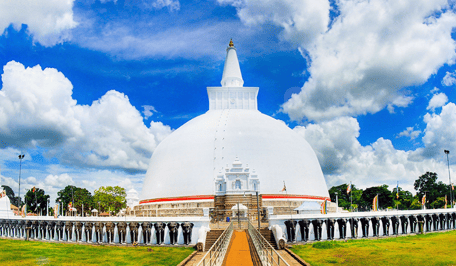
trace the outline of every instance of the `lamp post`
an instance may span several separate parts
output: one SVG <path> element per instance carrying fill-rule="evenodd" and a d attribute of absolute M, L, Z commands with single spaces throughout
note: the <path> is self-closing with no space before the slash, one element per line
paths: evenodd
<path fill-rule="evenodd" d="M 449 178 L 450 192 L 450 202 L 451 208 L 453 208 L 453 204 L 452 189 L 451 178 L 450 174 L 449 161 L 449 155 L 450 151 L 448 150 L 444 150 L 444 152 L 447 156 L 448 170 L 449 174 Z"/>
<path fill-rule="evenodd" d="M 62 203 L 61 205 L 61 199 L 59 199 L 60 215 L 64 214 L 63 213 L 62 206 L 61 207 Z"/>
<path fill-rule="evenodd" d="M 49 216 L 49 208 L 50 200 L 48 197 L 46 207 L 46 216 Z"/>
<path fill-rule="evenodd" d="M 21 165 L 22 159 L 23 159 L 25 155 L 23 154 L 19 155 L 18 157 L 20 161 L 20 165 L 19 180 L 18 184 L 19 186 L 19 201 L 18 205 L 21 205 L 20 189 L 20 185 L 21 173 Z M 19 206 L 18 206 L 19 208 L 21 207 Z"/>
<path fill-rule="evenodd" d="M 71 216 L 75 215 L 73 211 L 73 208 L 75 208 L 74 203 L 74 186 L 71 187 L 72 191 L 72 205 L 70 210 L 70 214 Z"/>
<path fill-rule="evenodd" d="M 335 192 L 336 196 L 336 213 L 340 212 L 339 211 L 338 206 L 338 194 L 339 193 Z"/>
<path fill-rule="evenodd" d="M 256 191 L 257 204 L 257 208 L 258 222 L 258 230 L 260 230 L 260 217 L 259 202 L 259 193 L 260 192 Z"/>

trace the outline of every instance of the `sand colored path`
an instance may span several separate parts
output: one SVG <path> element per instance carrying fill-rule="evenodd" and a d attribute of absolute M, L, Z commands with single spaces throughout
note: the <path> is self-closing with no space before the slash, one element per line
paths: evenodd
<path fill-rule="evenodd" d="M 245 231 L 234 231 L 232 237 L 232 241 L 231 246 L 228 251 L 226 257 L 226 261 L 225 266 L 240 266 L 238 265 L 246 266 L 253 265 L 252 258 L 250 251 L 246 233 Z"/>

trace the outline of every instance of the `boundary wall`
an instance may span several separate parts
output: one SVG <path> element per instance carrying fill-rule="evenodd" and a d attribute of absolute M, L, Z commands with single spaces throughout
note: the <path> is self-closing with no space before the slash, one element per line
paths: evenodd
<path fill-rule="evenodd" d="M 364 212 L 341 213 L 319 214 L 273 215 L 269 216 L 269 227 L 273 232 L 277 241 L 284 240 L 288 243 L 341 239 L 350 239 L 399 235 L 446 230 L 452 230 L 456 229 L 456 208 L 451 209 L 433 209 L 419 210 Z"/>
<path fill-rule="evenodd" d="M 97 244 L 132 244 L 155 245 L 196 245 L 199 237 L 199 231 L 209 229 L 209 217 L 99 217 L 83 217 L 61 216 L 57 218 L 49 216 L 29 216 L 25 217 L 15 216 L 13 217 L 0 217 L 0 237 L 7 237 L 21 239 L 30 239 L 55 242 L 83 242 Z"/>

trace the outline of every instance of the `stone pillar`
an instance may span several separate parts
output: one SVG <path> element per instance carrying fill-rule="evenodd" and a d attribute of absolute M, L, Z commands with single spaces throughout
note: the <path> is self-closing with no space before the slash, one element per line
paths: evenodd
<path fill-rule="evenodd" d="M 131 235 L 130 231 L 129 222 L 127 222 L 125 238 L 126 238 L 125 242 L 128 244 L 129 244 L 133 243 L 131 241 Z"/>
<path fill-rule="evenodd" d="M 120 244 L 119 239 L 119 234 L 117 224 L 117 222 L 114 222 L 115 226 L 114 227 L 114 243 L 118 244 L 119 242 Z"/>

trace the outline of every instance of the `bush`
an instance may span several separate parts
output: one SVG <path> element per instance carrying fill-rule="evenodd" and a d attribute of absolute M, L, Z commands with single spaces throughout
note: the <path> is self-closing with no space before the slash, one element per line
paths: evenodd
<path fill-rule="evenodd" d="M 323 242 L 317 242 L 312 245 L 313 248 L 322 249 L 328 249 L 337 248 L 343 246 L 337 241 L 325 241 Z"/>

